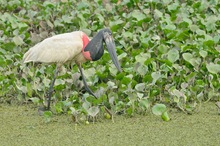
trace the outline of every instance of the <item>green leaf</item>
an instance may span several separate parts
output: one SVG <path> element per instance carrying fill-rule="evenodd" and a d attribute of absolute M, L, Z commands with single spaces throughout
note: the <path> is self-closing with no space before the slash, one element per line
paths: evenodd
<path fill-rule="evenodd" d="M 192 20 L 186 17 L 182 19 L 184 20 L 183 21 L 188 23 L 189 25 L 189 27 L 192 23 Z"/>
<path fill-rule="evenodd" d="M 123 84 L 128 85 L 131 81 L 131 79 L 125 76 L 121 81 Z"/>
<path fill-rule="evenodd" d="M 123 23 L 126 23 L 119 18 L 115 18 L 115 20 L 114 21 L 110 21 L 109 25 L 112 31 L 118 31 L 116 30 L 120 27 L 119 26 L 121 27 Z"/>
<path fill-rule="evenodd" d="M 92 106 L 94 107 L 90 107 L 87 111 L 90 116 L 94 117 L 98 114 L 100 110 L 98 106 Z"/>
<path fill-rule="evenodd" d="M 45 87 L 49 87 L 51 83 L 51 80 L 47 78 L 44 78 L 43 83 L 44 83 Z M 57 85 L 60 85 L 57 83 Z M 55 86 L 56 86 L 56 83 Z M 59 81 L 58 81 L 59 82 Z"/>
<path fill-rule="evenodd" d="M 54 86 L 63 85 L 65 84 L 65 81 L 61 79 L 56 79 L 55 84 Z M 50 80 L 46 80 L 46 85 L 48 85 L 49 81 Z"/>
<path fill-rule="evenodd" d="M 171 11 L 176 10 L 178 8 L 179 4 L 177 3 L 178 2 L 174 3 L 168 5 L 168 10 Z"/>
<path fill-rule="evenodd" d="M 139 55 L 135 56 L 136 63 L 137 62 L 141 62 L 139 63 L 144 64 L 145 61 L 151 57 L 152 56 L 148 53 L 140 53 Z"/>
<path fill-rule="evenodd" d="M 214 48 L 220 53 L 220 45 L 218 45 Z"/>
<path fill-rule="evenodd" d="M 79 2 L 77 6 L 77 9 L 80 10 L 84 8 L 87 8 L 89 6 L 88 3 L 84 2 Z"/>
<path fill-rule="evenodd" d="M 71 17 L 68 15 L 64 15 L 63 14 L 62 19 L 65 23 L 71 23 Z M 51 24 L 50 23 L 50 25 L 51 25 Z"/>
<path fill-rule="evenodd" d="M 50 8 L 55 7 L 55 3 L 47 1 L 46 0 L 43 4 L 43 6 L 48 7 L 52 7 Z"/>
<path fill-rule="evenodd" d="M 38 104 L 40 100 L 40 99 L 36 97 L 31 97 L 33 98 L 29 98 L 34 104 Z"/>
<path fill-rule="evenodd" d="M 147 72 L 148 69 L 147 66 L 143 65 L 141 65 L 137 68 L 137 72 L 141 75 L 144 76 Z"/>
<path fill-rule="evenodd" d="M 196 33 L 199 35 L 204 35 L 205 37 L 206 33 L 204 30 L 198 29 L 197 28 Z"/>
<path fill-rule="evenodd" d="M 64 104 L 61 100 L 60 102 L 57 102 L 55 106 L 56 112 L 58 113 L 62 113 L 63 112 L 63 108 Z"/>
<path fill-rule="evenodd" d="M 191 31 L 195 32 L 199 29 L 198 25 L 190 25 L 189 27 Z"/>
<path fill-rule="evenodd" d="M 136 85 L 135 88 L 136 90 L 140 92 L 140 91 L 143 92 L 145 88 L 145 83 L 140 83 Z"/>
<path fill-rule="evenodd" d="M 170 30 L 176 30 L 176 26 L 173 24 L 169 24 L 165 26 L 165 29 Z"/>
<path fill-rule="evenodd" d="M 175 88 L 172 92 L 173 95 L 178 97 L 178 98 L 186 96 L 183 94 L 183 93 L 176 89 Z"/>
<path fill-rule="evenodd" d="M 52 112 L 50 111 L 44 111 L 43 115 L 46 123 L 49 123 L 51 120 L 52 116 Z"/>
<path fill-rule="evenodd" d="M 113 89 L 117 88 L 117 87 L 114 82 L 110 81 L 107 82 L 108 88 L 109 89 Z"/>
<path fill-rule="evenodd" d="M 165 5 L 167 5 L 173 1 L 171 0 L 162 0 Z"/>
<path fill-rule="evenodd" d="M 165 112 L 167 111 L 165 110 L 167 110 L 165 105 L 163 104 L 155 104 L 152 108 L 152 109 L 153 114 L 160 116 Z"/>
<path fill-rule="evenodd" d="M 165 113 L 162 113 L 161 118 L 165 121 L 169 121 L 170 120 L 169 116 L 167 112 L 163 112 Z"/>
<path fill-rule="evenodd" d="M 168 49 L 167 45 L 163 44 L 161 44 L 158 48 L 160 52 L 160 53 L 165 54 L 168 52 Z"/>
<path fill-rule="evenodd" d="M 132 12 L 132 16 L 138 20 L 139 21 L 140 21 L 146 18 L 146 15 L 139 11 L 140 10 L 135 10 Z"/>
<path fill-rule="evenodd" d="M 77 115 L 78 113 L 78 112 L 74 107 L 70 107 L 71 113 L 73 115 Z"/>
<path fill-rule="evenodd" d="M 48 26 L 53 29 L 54 27 L 54 26 L 50 20 L 46 20 Z"/>
<path fill-rule="evenodd" d="M 161 76 L 160 72 L 153 72 L 151 75 L 153 79 L 152 84 L 154 85 L 155 84 L 157 80 L 161 78 Z"/>
<path fill-rule="evenodd" d="M 120 60 L 126 57 L 127 55 L 127 53 L 125 52 L 121 53 L 123 54 L 118 55 L 118 60 Z"/>
<path fill-rule="evenodd" d="M 125 32 L 122 34 L 124 38 L 130 38 L 130 40 L 133 36 L 133 33 L 129 32 Z"/>
<path fill-rule="evenodd" d="M 145 94 L 137 92 L 137 97 L 141 99 L 144 95 Z"/>
<path fill-rule="evenodd" d="M 156 18 L 160 18 L 163 17 L 163 13 L 161 12 L 157 9 L 154 10 L 154 15 Z"/>
<path fill-rule="evenodd" d="M 168 54 L 168 60 L 173 63 L 174 62 L 178 60 L 179 58 L 179 54 L 178 50 L 174 49 L 173 49 L 169 51 Z"/>
<path fill-rule="evenodd" d="M 144 98 L 141 98 L 139 102 L 139 107 L 143 108 L 143 110 L 145 110 L 149 108 L 150 107 L 150 103 L 148 99 Z"/>
<path fill-rule="evenodd" d="M 188 62 L 194 66 L 196 65 L 196 60 L 191 53 L 184 53 L 183 56 L 184 60 Z"/>
<path fill-rule="evenodd" d="M 99 13 L 98 12 L 97 16 L 99 20 L 100 23 L 103 23 L 105 20 L 103 16 Z"/>
<path fill-rule="evenodd" d="M 23 44 L 24 44 L 23 40 L 20 36 L 16 36 L 12 38 L 14 39 L 13 40 L 16 45 L 19 46 Z"/>
<path fill-rule="evenodd" d="M 207 55 L 208 54 L 207 51 L 201 50 L 199 53 L 204 59 Z"/>
<path fill-rule="evenodd" d="M 4 57 L 0 55 L 0 61 L 1 67 L 4 67 L 6 65 L 5 58 L 2 58 Z"/>
<path fill-rule="evenodd" d="M 26 86 L 20 86 L 16 85 L 17 89 L 21 91 L 21 92 L 26 94 L 28 91 Z"/>
<path fill-rule="evenodd" d="M 83 102 L 82 107 L 87 111 L 91 105 L 89 102 Z"/>
<path fill-rule="evenodd" d="M 52 116 L 52 112 L 50 111 L 45 111 L 44 113 L 44 117 L 48 118 Z"/>
<path fill-rule="evenodd" d="M 206 65 L 206 67 L 210 73 L 216 74 L 220 72 L 220 65 L 218 64 L 210 63 Z"/>

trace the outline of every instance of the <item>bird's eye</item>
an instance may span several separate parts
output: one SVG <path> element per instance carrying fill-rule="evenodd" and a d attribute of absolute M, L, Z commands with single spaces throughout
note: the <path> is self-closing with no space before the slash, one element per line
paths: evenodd
<path fill-rule="evenodd" d="M 112 35 L 111 31 L 110 33 L 109 31 L 109 35 Z"/>

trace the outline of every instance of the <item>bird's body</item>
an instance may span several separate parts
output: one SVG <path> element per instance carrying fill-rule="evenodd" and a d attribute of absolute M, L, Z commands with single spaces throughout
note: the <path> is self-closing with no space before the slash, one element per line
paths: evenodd
<path fill-rule="evenodd" d="M 117 56 L 115 49 L 115 46 L 111 31 L 108 29 L 102 29 L 94 36 L 91 41 L 88 36 L 82 31 L 76 31 L 69 33 L 59 34 L 46 39 L 32 47 L 24 54 L 23 59 L 24 63 L 32 62 L 53 63 L 57 63 L 57 68 L 55 72 L 54 77 L 51 84 L 47 95 L 46 95 L 48 102 L 47 108 L 49 111 L 50 105 L 50 101 L 52 94 L 54 84 L 59 71 L 60 66 L 64 63 L 73 62 L 77 64 L 79 68 L 83 81 L 86 90 L 92 95 L 96 97 L 94 93 L 90 89 L 87 84 L 81 67 L 81 63 L 83 63 L 88 60 L 93 61 L 99 60 L 103 54 L 104 50 L 103 43 L 105 43 L 109 52 L 113 62 L 119 71 L 122 71 L 118 61 Z"/>
<path fill-rule="evenodd" d="M 53 63 L 62 63 L 71 62 L 82 63 L 88 60 L 84 57 L 82 52 L 85 47 L 89 42 L 90 41 L 87 35 L 81 31 L 76 31 L 74 32 L 61 34 L 53 36 L 44 40 L 28 50 L 24 55 L 23 59 L 25 64 L 26 63 L 31 62 Z"/>

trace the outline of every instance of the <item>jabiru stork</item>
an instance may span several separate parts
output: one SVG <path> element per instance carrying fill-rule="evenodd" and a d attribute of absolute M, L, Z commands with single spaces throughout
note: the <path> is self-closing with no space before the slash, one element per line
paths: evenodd
<path fill-rule="evenodd" d="M 46 93 L 47 105 L 47 110 L 51 109 L 50 108 L 50 103 L 54 84 L 59 71 L 62 64 L 69 62 L 75 62 L 79 69 L 83 80 L 84 86 L 88 93 L 92 95 L 97 98 L 93 92 L 91 91 L 86 82 L 82 69 L 81 64 L 87 61 L 95 61 L 99 60 L 102 56 L 104 52 L 103 43 L 105 43 L 113 63 L 120 72 L 122 71 L 117 57 L 114 40 L 112 36 L 111 30 L 107 28 L 104 28 L 97 33 L 91 41 L 89 38 L 84 32 L 80 31 L 76 31 L 69 33 L 59 34 L 46 39 L 32 47 L 24 54 L 23 59 L 24 63 L 32 62 L 51 63 L 56 63 L 56 68 L 53 79 L 47 94 Z"/>

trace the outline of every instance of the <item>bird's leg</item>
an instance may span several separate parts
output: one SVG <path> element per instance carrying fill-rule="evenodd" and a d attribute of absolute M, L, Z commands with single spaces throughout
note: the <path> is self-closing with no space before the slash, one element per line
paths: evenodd
<path fill-rule="evenodd" d="M 51 109 L 50 108 L 50 104 L 51 98 L 53 91 L 53 87 L 57 76 L 60 69 L 60 67 L 58 64 L 54 73 L 54 77 L 51 83 L 50 87 L 46 96 L 47 104 L 47 110 Z"/>
<path fill-rule="evenodd" d="M 91 90 L 88 86 L 85 79 L 81 66 L 81 64 L 78 64 L 78 67 L 80 71 L 83 81 L 86 91 L 90 94 L 96 98 L 98 97 L 91 91 Z"/>
<path fill-rule="evenodd" d="M 81 74 L 85 88 L 87 91 L 88 92 L 96 98 L 98 97 L 94 95 L 94 94 L 88 86 L 85 79 L 84 75 L 82 71 L 81 64 L 77 64 Z M 111 116 L 111 117 L 113 121 L 113 115 L 107 107 L 103 104 L 103 106 L 104 106 L 106 112 Z M 100 105 L 101 107 L 102 105 L 102 104 Z"/>

